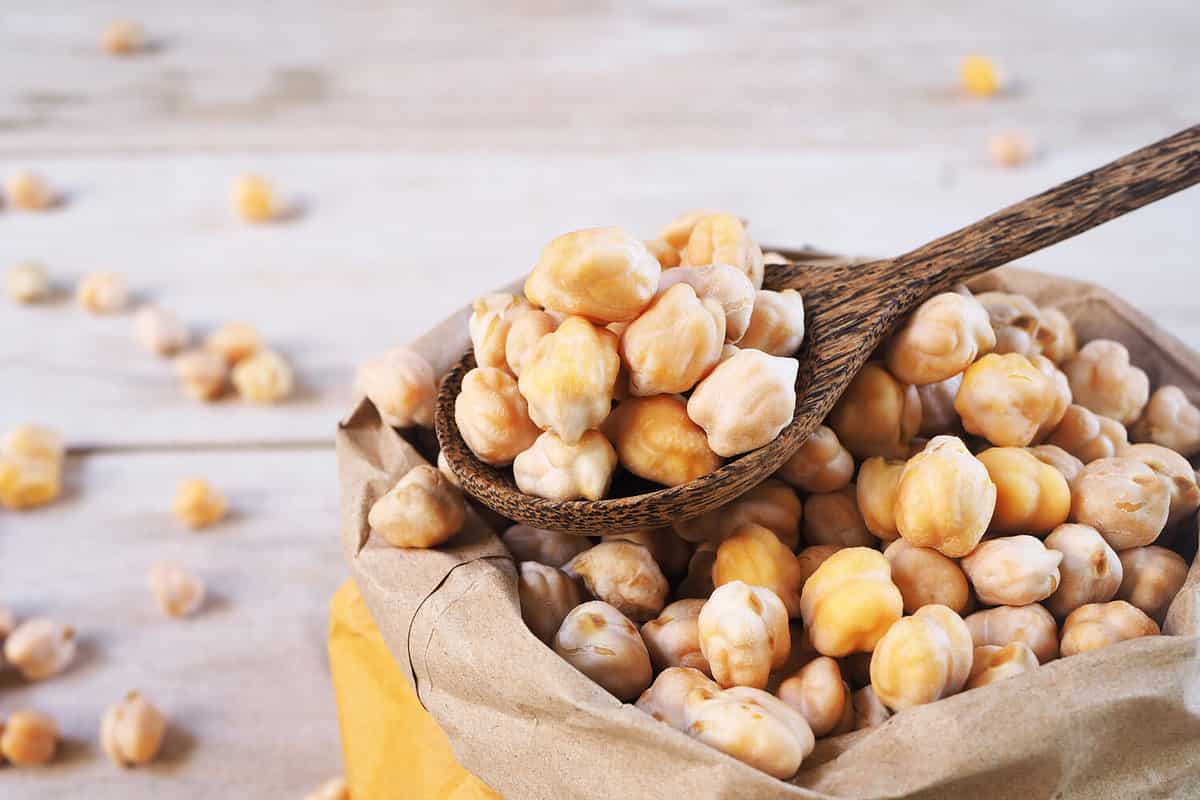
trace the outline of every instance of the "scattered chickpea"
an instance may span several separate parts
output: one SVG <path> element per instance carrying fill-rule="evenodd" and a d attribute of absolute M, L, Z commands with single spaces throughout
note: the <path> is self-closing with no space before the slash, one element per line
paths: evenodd
<path fill-rule="evenodd" d="M 801 713 L 811 728 L 814 736 L 819 737 L 846 732 L 853 728 L 853 706 L 849 688 L 843 679 L 837 661 L 826 656 L 820 656 L 807 663 L 800 670 L 780 684 L 777 694 L 780 699 Z"/>
<path fill-rule="evenodd" d="M 648 651 L 635 625 L 613 606 L 601 601 L 590 601 L 577 606 L 568 613 L 554 639 L 554 649 L 565 660 L 619 699 L 626 702 L 633 700 L 652 683 L 653 673 Z"/>
<path fill-rule="evenodd" d="M 791 644 L 787 610 L 780 598 L 768 588 L 749 585 L 741 581 L 734 581 L 715 588 L 701 610 L 698 620 L 701 651 L 708 662 L 714 679 L 723 687 L 738 686 L 765 687 L 771 671 L 783 665 L 788 657 Z"/>
<path fill-rule="evenodd" d="M 159 606 L 166 615 L 175 618 L 189 616 L 202 606 L 205 596 L 205 584 L 201 579 L 190 573 L 177 563 L 166 561 L 159 561 L 152 566 L 149 575 L 149 585 Z"/>
<path fill-rule="evenodd" d="M 922 414 L 919 396 L 915 387 L 898 381 L 880 363 L 870 362 L 854 378 L 825 421 L 837 434 L 843 445 L 857 458 L 864 459 L 876 456 L 900 458 L 907 456 L 909 442 L 916 434 L 921 424 Z"/>
<path fill-rule="evenodd" d="M 1021 642 L 1012 642 L 1005 646 L 987 645 L 974 648 L 972 666 L 965 689 L 975 689 L 1032 671 L 1039 666 L 1038 659 L 1028 645 Z"/>
<path fill-rule="evenodd" d="M 491 293 L 475 300 L 468 327 L 477 367 L 507 368 L 506 350 L 508 337 L 513 323 L 523 312 L 533 310 L 525 299 L 508 293 Z"/>
<path fill-rule="evenodd" d="M 121 702 L 108 708 L 103 717 L 100 728 L 100 743 L 105 752 L 114 763 L 122 767 L 142 766 L 152 762 L 159 753 L 167 729 L 167 720 L 159 709 L 138 692 L 132 691 L 127 694 Z"/>
<path fill-rule="evenodd" d="M 110 23 L 103 31 L 101 42 L 104 49 L 112 55 L 129 55 L 141 51 L 145 46 L 145 40 L 144 29 L 140 23 L 130 20 L 123 20 Z"/>
<path fill-rule="evenodd" d="M 36 424 L 26 423 L 17 426 L 9 430 L 0 441 L 0 454 L 12 457 L 51 462 L 60 462 L 65 458 L 66 448 L 63 438 L 56 430 Z"/>
<path fill-rule="evenodd" d="M 803 300 L 799 292 L 793 289 L 778 291 L 760 289 L 757 293 L 747 329 L 738 342 L 739 347 L 756 349 L 777 356 L 792 356 L 798 351 L 803 340 L 805 331 L 805 316 Z"/>
<path fill-rule="evenodd" d="M 254 355 L 239 362 L 233 369 L 231 375 L 232 382 L 240 397 L 251 402 L 262 404 L 274 404 L 283 401 L 292 393 L 294 385 L 294 374 L 291 366 L 279 353 L 269 350 L 262 350 Z"/>
<path fill-rule="evenodd" d="M 886 364 L 891 374 L 904 383 L 922 385 L 938 383 L 961 373 L 981 355 L 991 351 L 997 342 L 986 309 L 974 297 L 947 291 L 922 303 L 885 345 Z"/>
<path fill-rule="evenodd" d="M 1042 536 L 1067 520 L 1071 507 L 1071 496 L 1068 482 L 1058 470 L 1040 460 L 1026 448 L 997 447 L 984 450 L 975 457 L 985 466 L 992 481 L 996 487 L 996 503 L 990 526 L 991 531 L 1002 534 L 1025 532 Z"/>
<path fill-rule="evenodd" d="M 973 641 L 966 624 L 953 610 L 941 605 L 927 605 L 917 610 L 913 616 L 903 618 L 890 627 L 874 649 L 870 665 L 871 685 L 881 701 L 888 707 L 896 711 L 928 703 L 954 694 L 962 690 L 969 676 L 973 657 Z"/>
<path fill-rule="evenodd" d="M 1042 665 L 1059 657 L 1058 626 L 1053 616 L 1042 605 L 1035 603 L 1018 607 L 1004 606 L 978 611 L 967 617 L 965 621 L 970 631 L 975 646 L 994 645 L 1002 646 L 1015 642 L 1025 643 L 1034 653 Z"/>
<path fill-rule="evenodd" d="M 351 800 L 348 785 L 346 779 L 340 775 L 326 781 L 305 796 L 305 800 Z"/>
<path fill-rule="evenodd" d="M 990 97 L 998 93 L 1001 88 L 1001 82 L 997 68 L 993 61 L 988 57 L 977 54 L 972 54 L 963 58 L 960 67 L 960 82 L 963 88 L 968 94 L 978 97 Z"/>
<path fill-rule="evenodd" d="M 11 299 L 17 303 L 28 304 L 40 302 L 49 297 L 51 287 L 49 279 L 45 269 L 42 265 L 32 262 L 24 262 L 13 265 L 6 273 L 6 290 Z"/>
<path fill-rule="evenodd" d="M 1145 372 L 1130 364 L 1129 352 L 1122 344 L 1109 340 L 1100 339 L 1089 342 L 1075 356 L 1062 366 L 1076 402 L 1098 414 L 1111 418 L 1123 424 L 1134 423 L 1141 415 L 1149 399 L 1149 379 Z"/>
<path fill-rule="evenodd" d="M 954 401 L 962 382 L 962 374 L 960 373 L 945 380 L 916 387 L 922 411 L 922 416 L 918 434 L 923 437 L 930 438 L 939 435 L 956 435 L 962 432 L 961 420 L 954 406 Z"/>
<path fill-rule="evenodd" d="M 601 543 L 575 556 L 563 568 L 567 574 L 581 578 L 592 595 L 614 607 L 624 615 L 637 622 L 643 622 L 657 616 L 664 607 L 670 587 L 659 566 L 645 547 L 624 540 L 609 540 Z"/>
<path fill-rule="evenodd" d="M 1167 526 L 1174 525 L 1193 515 L 1200 506 L 1200 486 L 1197 482 L 1197 474 L 1188 460 L 1178 453 L 1160 445 L 1145 443 L 1128 446 L 1120 451 L 1120 456 L 1138 461 L 1148 467 L 1159 476 L 1167 488 L 1170 496 L 1170 505 L 1167 522 Z"/>
<path fill-rule="evenodd" d="M 987 144 L 987 149 L 990 156 L 995 163 L 1001 167 L 1012 168 L 1022 166 L 1030 159 L 1034 151 L 1034 144 L 1032 140 L 1027 134 L 1017 131 L 1006 131 L 990 135 Z"/>
<path fill-rule="evenodd" d="M 856 485 L 850 484 L 837 491 L 812 494 L 807 498 L 803 523 L 803 533 L 805 541 L 810 544 L 835 544 L 847 547 L 857 546 L 874 547 L 877 541 L 868 529 L 858 506 Z"/>
<path fill-rule="evenodd" d="M 686 402 L 680 397 L 671 394 L 643 398 L 630 398 L 620 403 L 604 423 L 603 429 L 616 449 L 621 465 L 635 475 L 668 486 L 684 483 L 714 470 L 721 465 L 721 458 L 710 448 L 705 433 L 688 415 Z"/>
<path fill-rule="evenodd" d="M 1028 356 L 1036 352 L 1036 339 L 1041 323 L 1041 311 L 1028 297 L 1013 293 L 993 291 L 981 293 L 975 296 L 988 312 L 995 336 L 995 347 L 993 352 L 999 355 L 1014 353 Z"/>
<path fill-rule="evenodd" d="M 525 294 L 531 302 L 546 309 L 583 317 L 602 325 L 612 322 L 628 322 L 640 315 L 657 291 L 661 268 L 659 263 L 642 242 L 621 229 L 612 227 L 581 230 L 557 237 L 546 246 L 525 283 Z"/>
<path fill-rule="evenodd" d="M 699 219 L 691 230 L 686 247 L 682 249 L 682 266 L 704 266 L 712 264 L 724 264 L 735 267 L 745 273 L 756 289 L 761 288 L 764 274 L 762 251 L 746 231 L 744 223 L 734 215 L 717 213 Z"/>
<path fill-rule="evenodd" d="M 900 535 L 896 522 L 895 507 L 900 478 L 906 465 L 906 461 L 872 457 L 861 463 L 856 487 L 857 503 L 864 524 L 869 532 L 882 541 L 896 540 Z"/>
<path fill-rule="evenodd" d="M 174 361 L 175 371 L 185 392 L 194 399 L 202 401 L 211 401 L 217 399 L 225 390 L 229 369 L 224 359 L 217 354 L 210 351 L 197 349 L 184 352 L 177 356 Z"/>
<path fill-rule="evenodd" d="M 798 496 L 788 485 L 776 480 L 769 479 L 724 506 L 691 519 L 678 521 L 672 526 L 682 539 L 692 542 L 710 542 L 716 546 L 748 525 L 758 525 L 771 530 L 788 549 L 794 549 L 799 543 L 800 525 L 803 514 L 803 506 Z"/>
<path fill-rule="evenodd" d="M 903 611 L 910 614 L 927 605 L 944 605 L 959 614 L 965 614 L 971 603 L 971 591 L 966 574 L 957 562 L 930 548 L 917 547 L 902 539 L 895 539 L 883 552 L 891 567 L 891 578 L 903 597 Z"/>
<path fill-rule="evenodd" d="M 1119 555 L 1121 567 L 1121 583 L 1115 595 L 1116 599 L 1127 601 L 1161 625 L 1172 602 L 1184 585 L 1189 570 L 1188 563 L 1177 553 L 1159 546 L 1146 546 L 1122 551 Z"/>
<path fill-rule="evenodd" d="M 183 481 L 178 485 L 171 509 L 178 520 L 192 528 L 197 529 L 208 527 L 218 522 L 225 516 L 227 509 L 227 500 L 205 480 L 201 478 L 191 478 Z"/>
<path fill-rule="evenodd" d="M 719 363 L 725 336 L 725 312 L 716 300 L 699 298 L 693 288 L 685 283 L 679 283 L 659 294 L 639 317 L 630 323 L 620 337 L 620 351 L 624 364 L 628 367 L 630 392 L 636 397 L 685 392 L 691 389 Z"/>
<path fill-rule="evenodd" d="M 900 591 L 891 580 L 891 566 L 880 551 L 862 547 L 852 547 L 840 550 L 827 558 L 804 584 L 801 599 L 801 610 L 805 625 L 815 649 L 823 655 L 839 657 L 855 652 L 871 652 L 884 634 L 902 615 L 903 601 Z"/>
<path fill-rule="evenodd" d="M 661 239 L 651 239 L 643 242 L 647 249 L 658 261 L 662 270 L 667 270 L 680 267 L 681 261 L 681 255 L 678 249 Z"/>
<path fill-rule="evenodd" d="M 997 490 L 985 465 L 971 454 L 957 437 L 939 436 L 930 441 L 922 452 L 909 459 L 901 475 L 896 492 L 895 511 L 896 527 L 902 537 L 916 546 L 931 547 L 952 558 L 964 556 L 975 548 L 990 524 L 996 504 Z"/>
<path fill-rule="evenodd" d="M 720 691 L 720 687 L 703 672 L 694 668 L 675 666 L 668 666 L 662 671 L 647 690 L 643 692 L 636 702 L 635 706 L 655 719 L 683 732 L 687 729 L 687 700 L 693 689 L 705 689 L 714 694 Z"/>
<path fill-rule="evenodd" d="M 782 601 L 790 617 L 798 617 L 800 613 L 800 597 L 803 575 L 795 554 L 770 530 L 758 525 L 748 525 L 719 544 L 712 571 L 713 583 L 717 587 L 736 581 L 769 589 Z"/>
<path fill-rule="evenodd" d="M 525 561 L 519 564 L 518 591 L 522 616 L 529 629 L 544 643 L 551 644 L 568 613 L 583 602 L 583 595 L 577 582 L 560 569 L 533 561 Z"/>
<path fill-rule="evenodd" d="M 706 266 L 682 267 L 664 272 L 660 278 L 658 292 L 660 296 L 680 283 L 691 285 L 700 301 L 710 300 L 720 304 L 725 320 L 725 340 L 732 343 L 741 340 L 751 322 L 751 314 L 755 306 L 756 290 L 743 272 L 733 267 L 721 263 Z"/>
<path fill-rule="evenodd" d="M 236 178 L 233 185 L 232 200 L 235 213 L 248 223 L 261 223 L 270 221 L 278 215 L 280 210 L 277 203 L 272 186 L 263 177 L 253 174 L 243 174 Z"/>
<path fill-rule="evenodd" d="M 176 315 L 158 306 L 146 305 L 138 309 L 133 318 L 135 338 L 140 345 L 149 352 L 159 355 L 173 355 L 187 346 L 189 337 L 187 328 Z"/>
<path fill-rule="evenodd" d="M 687 403 L 688 416 L 705 431 L 710 448 L 719 456 L 730 457 L 755 449 L 772 441 L 791 421 L 795 410 L 798 363 L 795 359 L 770 355 L 756 350 L 744 349 L 717 365 L 696 387 Z"/>
<path fill-rule="evenodd" d="M 1084 469 L 1084 464 L 1081 460 L 1057 445 L 1045 444 L 1029 448 L 1029 452 L 1042 462 L 1055 468 L 1064 478 L 1069 486 Z"/>
<path fill-rule="evenodd" d="M 513 375 L 519 377 L 526 362 L 540 339 L 557 328 L 559 322 L 551 315 L 541 310 L 527 309 L 515 316 L 505 338 L 504 351 L 505 364 Z"/>
<path fill-rule="evenodd" d="M 259 352 L 263 347 L 262 337 L 258 330 L 249 324 L 238 322 L 231 322 L 223 325 L 212 332 L 205 341 L 205 348 L 221 357 L 231 367 Z"/>
<path fill-rule="evenodd" d="M 57 724 L 49 715 L 33 710 L 21 710 L 11 714 L 0 730 L 0 755 L 13 764 L 19 766 L 37 766 L 49 763 L 54 756 L 57 746 L 59 735 Z"/>
<path fill-rule="evenodd" d="M 1193 404 L 1178 386 L 1168 385 L 1158 388 L 1150 398 L 1141 418 L 1131 427 L 1130 432 L 1134 440 L 1140 442 L 1152 442 L 1172 449 L 1186 457 L 1190 457 L 1200 453 L 1200 408 Z"/>
<path fill-rule="evenodd" d="M 1063 554 L 1059 569 L 1061 577 L 1060 587 L 1045 601 L 1045 606 L 1057 617 L 1064 618 L 1083 605 L 1111 600 L 1116 596 L 1123 579 L 1123 564 L 1118 555 L 1095 529 L 1085 525 L 1064 524 L 1055 528 L 1045 540 L 1045 547 Z"/>
<path fill-rule="evenodd" d="M 124 275 L 110 271 L 98 271 L 85 276 L 80 282 L 77 288 L 76 297 L 79 304 L 84 310 L 94 314 L 112 314 L 123 310 L 130 298 Z"/>
<path fill-rule="evenodd" d="M 33 681 L 43 680 L 61 672 L 73 661 L 76 653 L 76 635 L 73 628 L 45 618 L 34 618 L 20 624 L 4 639 L 4 659 L 21 673 L 26 680 Z"/>
<path fill-rule="evenodd" d="M 1072 496 L 1072 521 L 1088 525 L 1096 529 L 1115 550 L 1120 551 L 1129 548 L 1152 544 L 1163 530 L 1169 515 L 1170 493 L 1165 482 L 1151 469 L 1139 461 L 1128 458 L 1115 457 L 1090 462 L 1071 486 Z"/>
<path fill-rule="evenodd" d="M 854 730 L 860 730 L 878 726 L 887 721 L 891 714 L 890 710 L 880 701 L 872 686 L 867 685 L 853 693 L 852 700 L 854 711 Z"/>
<path fill-rule="evenodd" d="M 1057 426 L 1048 439 L 1048 443 L 1059 447 L 1085 464 L 1097 460 L 1114 456 L 1127 445 L 1127 432 L 1122 424 L 1110 418 L 1098 415 L 1081 405 L 1071 404 Z"/>
<path fill-rule="evenodd" d="M 1056 591 L 1061 579 L 1058 567 L 1063 557 L 1062 553 L 1047 549 L 1040 539 L 1026 535 L 997 538 L 983 541 L 960 562 L 981 602 L 990 605 L 1020 606 L 1043 600 Z"/>
<path fill-rule="evenodd" d="M 656 669 L 665 670 L 671 668 L 691 668 L 711 677 L 711 669 L 700 648 L 699 633 L 699 614 L 706 600 L 696 598 L 678 600 L 666 606 L 657 617 L 641 625 L 641 634 Z"/>
<path fill-rule="evenodd" d="M 378 532 L 394 547 L 411 548 L 426 548 L 438 546 L 453 537 L 461 528 L 465 520 L 466 509 L 462 493 L 455 487 L 433 466 L 422 464 L 411 469 L 385 494 L 375 501 L 368 514 L 368 521 L 372 529 Z"/>
<path fill-rule="evenodd" d="M 1078 349 L 1076 333 L 1071 322 L 1063 312 L 1056 308 L 1040 308 L 1040 324 L 1036 332 L 1035 341 L 1040 353 L 1052 361 L 1055 365 L 1060 365 L 1074 357 Z"/>
<path fill-rule="evenodd" d="M 577 442 L 584 432 L 600 425 L 611 411 L 614 387 L 620 365 L 617 336 L 608 331 L 597 327 L 582 317 L 568 317 L 555 331 L 540 338 L 525 363 L 517 385 L 528 406 L 528 415 L 538 427 L 555 433 L 570 445 Z"/>
<path fill-rule="evenodd" d="M 1138 608 L 1123 600 L 1116 600 L 1106 603 L 1097 603 L 1085 605 L 1072 612 L 1063 623 L 1061 646 L 1061 653 L 1065 657 L 1101 648 L 1135 638 L 1160 635 L 1159 625 Z"/>
<path fill-rule="evenodd" d="M 529 448 L 517 455 L 513 463 L 514 477 L 518 487 L 525 494 L 559 500 L 579 499 L 598 500 L 607 493 L 617 461 L 617 455 L 611 444 L 598 430 L 586 431 L 577 444 L 568 445 L 553 433 L 542 433 Z"/>
<path fill-rule="evenodd" d="M 62 467 L 59 462 L 0 453 L 0 506 L 10 510 L 27 510 L 46 505 L 56 499 L 61 492 Z"/>
<path fill-rule="evenodd" d="M 15 208 L 28 211 L 42 211 L 50 208 L 56 203 L 56 197 L 47 183 L 38 175 L 27 170 L 22 170 L 11 175 L 5 185 L 5 194 L 10 205 Z"/>
<path fill-rule="evenodd" d="M 966 431 L 983 437 L 996 446 L 1023 447 L 1032 443 L 1042 426 L 1055 412 L 1059 395 L 1054 380 L 1044 374 L 1024 355 L 1013 353 L 1002 355 L 992 353 L 984 356 L 967 368 L 954 404 Z"/>
<path fill-rule="evenodd" d="M 738 686 L 714 693 L 706 688 L 693 689 L 687 700 L 688 735 L 776 778 L 785 779 L 791 777 L 814 748 L 815 738 L 807 722 L 801 714 L 771 694 L 753 687 Z"/>
<path fill-rule="evenodd" d="M 849 451 L 842 446 L 836 434 L 831 428 L 821 425 L 812 432 L 804 443 L 776 473 L 779 478 L 799 489 L 810 492 L 832 492 L 845 487 L 854 475 L 854 461 Z"/>
<path fill-rule="evenodd" d="M 385 424 L 395 428 L 403 428 L 415 426 L 432 427 L 437 393 L 433 368 L 422 355 L 406 347 L 397 347 L 377 357 L 366 360 L 357 369 L 355 388 L 374 404 Z"/>
<path fill-rule="evenodd" d="M 464 376 L 459 394 L 455 401 L 455 420 L 463 439 L 477 457 L 486 463 L 498 466 L 510 465 L 518 455 L 532 447 L 541 432 L 530 418 L 530 411 L 515 379 L 505 371 L 494 367 L 474 368 Z M 570 440 L 571 444 L 579 443 L 582 430 Z"/>
<path fill-rule="evenodd" d="M 561 567 L 577 555 L 590 548 L 593 544 L 587 537 L 561 532 L 534 528 L 523 524 L 517 524 L 508 528 L 502 535 L 503 542 L 517 562 L 534 561 L 548 566 Z"/>

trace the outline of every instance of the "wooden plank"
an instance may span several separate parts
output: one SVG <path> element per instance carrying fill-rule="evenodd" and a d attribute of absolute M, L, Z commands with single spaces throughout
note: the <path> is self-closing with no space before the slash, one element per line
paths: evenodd
<path fill-rule="evenodd" d="M 76 626 L 81 641 L 77 662 L 61 675 L 29 686 L 6 674 L 0 684 L 0 704 L 5 712 L 32 705 L 54 715 L 68 741 L 60 759 L 44 770 L 8 769 L 3 779 L 5 797 L 76 797 L 81 785 L 94 797 L 300 797 L 323 780 L 341 772 L 340 748 L 325 651 L 328 602 L 344 575 L 338 538 L 331 449 L 273 452 L 171 453 L 102 455 L 69 459 L 67 497 L 57 504 L 22 514 L 0 512 L 0 602 L 24 618 L 42 614 Z M 172 720 L 162 762 L 131 773 L 110 764 L 98 746 L 98 724 L 104 709 L 135 687 L 159 704 Z M 147 586 L 148 567 L 163 558 L 176 560 L 206 580 L 210 596 L 196 616 L 174 621 L 160 614 Z M 232 512 L 227 521 L 200 533 L 183 528 L 168 512 L 176 481 L 190 475 L 206 475 L 229 496 Z"/>
<path fill-rule="evenodd" d="M 222 150 L 509 150 L 586 153 L 688 148 L 857 151 L 882 148 L 969 147 L 999 126 L 1025 127 L 1057 149 L 1147 138 L 1161 129 L 1189 125 L 1200 102 L 1200 18 L 1190 0 L 1097 0 L 1083 14 L 1073 0 L 1016 0 L 1007 3 L 961 4 L 932 0 L 895 4 L 677 2 L 581 4 L 457 2 L 450 4 L 340 4 L 214 1 L 183 13 L 150 0 L 125 0 L 117 10 L 49 0 L 4 8 L 0 38 L 0 153 Z M 994 55 L 1017 80 L 1013 93 L 998 103 L 965 103 L 954 90 L 958 59 L 976 50 Z M 114 59 L 98 49 L 99 33 L 114 14 L 141 20 L 161 46 L 140 58 Z"/>

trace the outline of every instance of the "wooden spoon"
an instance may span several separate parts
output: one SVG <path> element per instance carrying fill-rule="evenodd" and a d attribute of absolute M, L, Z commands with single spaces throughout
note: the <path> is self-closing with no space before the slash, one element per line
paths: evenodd
<path fill-rule="evenodd" d="M 517 489 L 510 470 L 494 468 L 479 461 L 465 444 L 454 421 L 454 405 L 464 375 L 476 365 L 469 351 L 443 379 L 439 392 L 435 424 L 439 443 L 465 491 L 503 516 L 536 527 L 582 534 L 603 534 L 664 526 L 722 506 L 774 474 L 822 421 L 885 335 L 921 302 L 972 277 L 1076 235 L 1200 181 L 1200 128 L 1199 124 L 1007 208 L 899 257 L 855 265 L 844 263 L 767 265 L 764 286 L 770 289 L 798 289 L 806 306 L 806 341 L 796 356 L 800 363 L 795 417 L 772 443 L 733 459 L 717 470 L 685 484 L 596 501 L 556 501 L 525 495 Z"/>

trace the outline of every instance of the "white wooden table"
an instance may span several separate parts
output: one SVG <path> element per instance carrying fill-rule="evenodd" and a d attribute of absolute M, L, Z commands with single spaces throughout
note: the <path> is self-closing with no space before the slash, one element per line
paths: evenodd
<path fill-rule="evenodd" d="M 264 410 L 229 401 L 203 407 L 181 396 L 168 365 L 135 347 L 128 317 L 90 318 L 68 300 L 29 309 L 0 305 L 0 428 L 31 419 L 60 427 L 72 443 L 67 498 L 37 513 L 0 515 L 0 604 L 73 622 L 85 642 L 78 666 L 43 685 L 0 680 L 0 713 L 31 703 L 57 714 L 69 739 L 63 759 L 44 771 L 0 769 L 0 796 L 227 797 L 296 797 L 341 767 L 323 646 L 327 601 L 345 573 L 338 559 L 332 430 L 349 402 L 352 367 L 362 357 L 414 336 L 473 295 L 528 268 L 548 237 L 575 227 L 616 223 L 647 234 L 685 207 L 725 206 L 748 217 L 760 241 L 884 254 L 897 252 L 1181 127 L 1200 117 L 1200 16 L 1190 2 L 957 4 L 621 3 L 591 11 L 532 1 L 513 9 L 478 1 L 427 8 L 214 2 L 186 9 L 132 0 L 115 12 L 80 3 L 48 2 L 0 9 L 0 174 L 33 167 L 70 194 L 64 209 L 38 216 L 0 207 L 0 268 L 27 257 L 45 262 L 64 287 L 101 266 L 125 272 L 139 297 L 173 308 L 200 332 L 235 318 L 256 324 L 297 366 L 303 387 L 294 403 Z M 1197 307 L 1200 192 L 1180 195 L 1041 254 L 1029 264 L 1117 288 L 1195 347 L 1200 345 Z M 94 739 L 102 708 L 135 686 L 159 700 L 177 723 L 162 764 L 125 774 L 103 760 Z M 193 621 L 161 620 L 144 585 L 149 563 L 175 557 L 207 578 L 217 598 Z M 251 228 L 235 219 L 227 206 L 230 182 L 245 169 L 264 173 L 304 209 L 292 222 Z M 204 474 L 230 494 L 236 513 L 229 523 L 200 535 L 181 530 L 167 511 L 178 478 Z M 990 53 L 1015 75 L 1014 90 L 992 102 L 965 100 L 954 87 L 958 59 L 974 50 Z M 157 43 L 154 52 L 124 60 L 103 55 L 95 41 L 113 13 L 142 20 Z M 993 168 L 982 154 L 989 133 L 1023 129 L 1042 145 L 1038 159 L 1019 171 Z"/>

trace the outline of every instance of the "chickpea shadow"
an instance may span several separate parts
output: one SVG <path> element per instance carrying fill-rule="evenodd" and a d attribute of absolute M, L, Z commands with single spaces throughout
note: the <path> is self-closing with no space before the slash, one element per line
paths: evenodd
<path fill-rule="evenodd" d="M 92 760 L 94 756 L 92 746 L 87 740 L 71 737 L 63 737 L 59 741 L 54 760 L 55 766 L 68 766 Z"/>
<path fill-rule="evenodd" d="M 183 764 L 189 757 L 196 747 L 196 737 L 179 724 L 172 722 L 166 729 L 163 742 L 155 765 L 169 768 Z"/>
<path fill-rule="evenodd" d="M 212 616 L 219 616 L 229 612 L 233 607 L 230 597 L 225 591 L 209 589 L 206 590 L 204 600 L 200 607 L 196 610 L 193 616 L 197 618 Z"/>
<path fill-rule="evenodd" d="M 279 210 L 270 221 L 273 224 L 293 224 L 305 218 L 309 213 L 313 205 L 313 199 L 302 196 L 288 198 Z"/>

